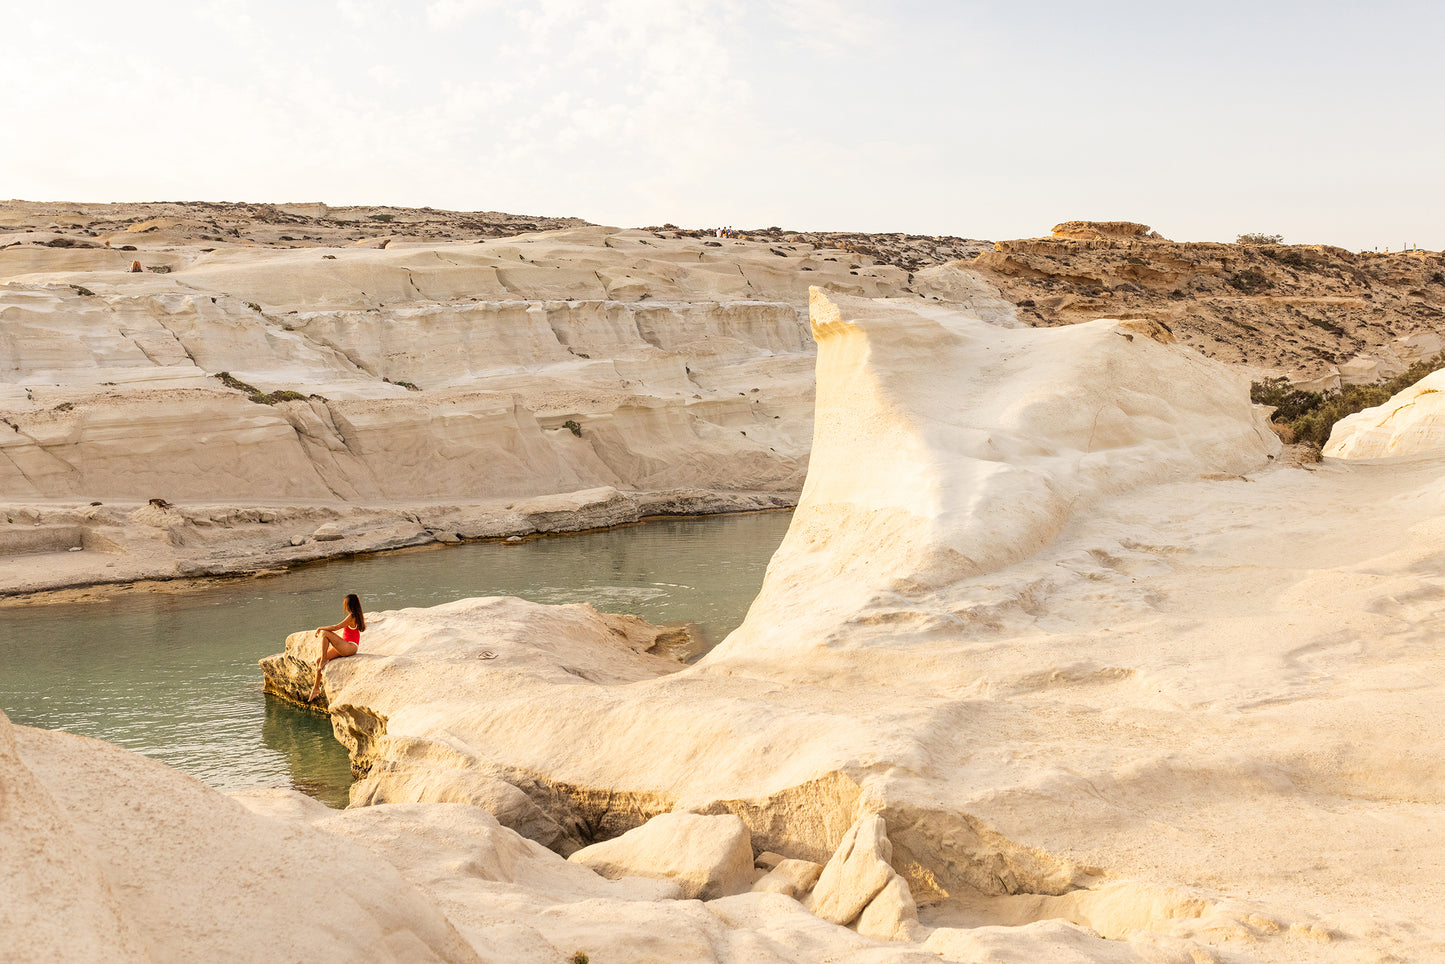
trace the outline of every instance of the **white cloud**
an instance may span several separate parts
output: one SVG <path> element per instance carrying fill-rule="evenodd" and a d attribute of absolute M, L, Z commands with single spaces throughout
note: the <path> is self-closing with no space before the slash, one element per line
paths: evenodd
<path fill-rule="evenodd" d="M 453 27 L 469 19 L 478 13 L 493 10 L 501 5 L 495 0 L 434 0 L 425 7 L 425 17 L 429 25 L 435 28 L 448 28 Z"/>
<path fill-rule="evenodd" d="M 777 0 L 773 5 L 774 15 L 789 32 L 788 43 L 831 56 L 845 54 L 876 41 L 880 34 L 885 33 L 886 23 L 875 14 L 876 5 L 865 6 L 846 0 Z"/>

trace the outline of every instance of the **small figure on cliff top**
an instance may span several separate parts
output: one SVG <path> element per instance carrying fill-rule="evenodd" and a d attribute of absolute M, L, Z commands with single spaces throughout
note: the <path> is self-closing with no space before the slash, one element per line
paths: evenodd
<path fill-rule="evenodd" d="M 319 627 L 314 631 L 320 636 L 322 652 L 316 664 L 316 680 L 307 702 L 314 701 L 318 696 L 322 683 L 322 672 L 326 664 L 335 658 L 352 656 L 358 651 L 362 632 L 366 629 L 365 620 L 357 594 L 348 594 L 344 600 L 345 620 L 328 627 Z M 339 629 L 342 635 L 336 634 Z"/>

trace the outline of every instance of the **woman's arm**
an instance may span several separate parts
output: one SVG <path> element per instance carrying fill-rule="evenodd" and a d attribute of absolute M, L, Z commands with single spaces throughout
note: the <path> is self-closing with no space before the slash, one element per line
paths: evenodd
<path fill-rule="evenodd" d="M 316 632 L 328 631 L 335 632 L 344 628 L 351 626 L 353 622 L 353 617 L 349 615 L 340 623 L 330 626 L 316 628 Z"/>

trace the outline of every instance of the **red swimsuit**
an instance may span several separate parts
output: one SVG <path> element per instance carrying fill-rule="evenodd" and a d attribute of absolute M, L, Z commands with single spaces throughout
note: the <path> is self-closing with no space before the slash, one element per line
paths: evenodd
<path fill-rule="evenodd" d="M 342 633 L 343 639 L 359 646 L 361 639 L 360 631 L 354 627 L 350 626 L 345 626 Z"/>

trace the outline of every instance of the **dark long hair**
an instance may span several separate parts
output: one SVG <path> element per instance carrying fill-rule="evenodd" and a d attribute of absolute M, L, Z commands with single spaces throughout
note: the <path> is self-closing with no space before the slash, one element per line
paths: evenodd
<path fill-rule="evenodd" d="M 366 625 L 359 598 L 356 594 L 348 594 L 345 598 L 344 603 L 345 607 L 355 619 L 356 628 L 359 632 L 365 630 Z"/>

